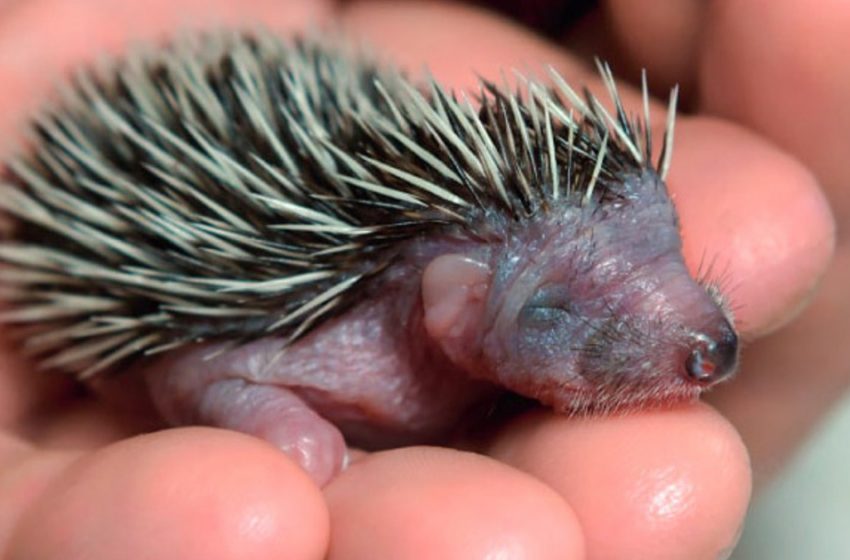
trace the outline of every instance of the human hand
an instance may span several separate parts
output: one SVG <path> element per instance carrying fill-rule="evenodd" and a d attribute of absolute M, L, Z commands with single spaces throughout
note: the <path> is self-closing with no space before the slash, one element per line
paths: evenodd
<path fill-rule="evenodd" d="M 330 558 L 476 558 L 498 553 L 504 558 L 713 558 L 733 543 L 749 497 L 749 464 L 736 433 L 719 414 L 703 404 L 624 417 L 576 421 L 541 411 L 511 423 L 478 455 L 448 449 L 408 448 L 362 456 L 321 494 L 282 454 L 246 436 L 210 429 L 179 429 L 126 439 L 145 428 L 136 418 L 126 419 L 90 400 L 70 398 L 67 384 L 39 377 L 5 351 L 0 396 L 7 434 L 0 444 L 0 546 L 10 558 L 144 557 L 149 558 L 320 558 L 330 544 Z M 497 75 L 498 69 L 552 64 L 574 83 L 594 83 L 595 77 L 566 52 L 504 22 L 468 9 L 440 5 L 358 3 L 337 8 L 318 2 L 151 1 L 142 6 L 130 2 L 35 0 L 0 10 L 0 131 L 9 136 L 14 120 L 35 106 L 61 71 L 138 38 L 195 25 L 260 21 L 277 30 L 302 28 L 309 22 L 337 20 L 415 73 L 426 62 L 443 83 L 457 87 L 474 84 L 476 74 Z M 751 133 L 727 123 L 698 117 L 681 117 L 670 183 L 681 211 L 689 261 L 696 265 L 704 253 L 721 258 L 744 331 L 755 336 L 783 323 L 812 288 L 831 252 L 832 221 L 813 179 L 804 168 Z M 738 427 L 746 434 L 753 424 L 744 422 Z M 633 108 L 637 96 L 623 92 Z"/>
<path fill-rule="evenodd" d="M 837 241 L 833 260 L 813 297 L 802 299 L 810 304 L 794 322 L 778 332 L 755 341 L 746 351 L 745 365 L 735 385 L 723 387 L 709 400 L 738 428 L 752 456 L 756 488 L 771 479 L 837 401 L 845 395 L 850 381 L 850 247 L 847 234 L 850 216 L 850 113 L 846 109 L 850 93 L 850 74 L 846 70 L 847 31 L 850 27 L 850 5 L 836 1 L 802 4 L 784 0 L 766 7 L 755 2 L 715 2 L 705 15 L 704 45 L 700 63 L 695 65 L 703 111 L 738 122 L 795 156 L 814 174 L 830 204 L 837 226 Z M 800 238 L 789 243 L 802 252 L 819 252 Z M 772 184 L 764 183 L 765 196 L 773 196 Z M 805 234 L 807 225 L 800 222 L 793 231 Z M 820 239 L 818 247 L 827 248 L 827 239 Z M 784 323 L 767 323 L 768 329 Z M 792 314 L 801 308 L 788 307 Z M 769 268 L 761 274 L 773 275 Z"/>
<path fill-rule="evenodd" d="M 810 306 L 785 329 L 765 337 L 801 310 L 802 305 L 775 308 L 786 315 L 749 330 L 756 340 L 746 348 L 743 369 L 734 383 L 719 388 L 707 399 L 737 426 L 752 456 L 756 486 L 771 478 L 829 409 L 845 393 L 850 379 L 850 346 L 843 344 L 850 332 L 850 253 L 846 230 L 850 215 L 850 165 L 848 161 L 850 114 L 845 109 L 850 94 L 850 74 L 841 70 L 846 50 L 850 11 L 844 2 L 830 1 L 804 5 L 789 1 L 772 3 L 769 10 L 755 2 L 653 3 L 653 12 L 628 1 L 610 0 L 606 12 L 617 37 L 619 51 L 634 69 L 655 62 L 662 82 L 688 84 L 696 112 L 735 121 L 799 159 L 823 188 L 838 226 L 834 258 L 816 292 L 796 300 Z M 766 243 L 764 249 L 818 253 L 830 247 L 826 236 L 802 237 Z M 765 183 L 752 191 L 755 196 L 783 196 L 768 180 L 752 177 Z M 791 232 L 805 233 L 809 225 L 801 221 Z M 764 269 L 758 274 L 768 276 L 782 271 Z M 707 221 L 716 217 L 695 209 Z M 772 173 L 780 175 L 787 172 L 778 166 Z M 680 171 L 687 164 L 679 159 Z M 773 236 L 768 229 L 761 237 Z"/>

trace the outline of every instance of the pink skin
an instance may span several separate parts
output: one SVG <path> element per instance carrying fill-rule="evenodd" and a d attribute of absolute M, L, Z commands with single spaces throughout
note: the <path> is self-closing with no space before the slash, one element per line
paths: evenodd
<path fill-rule="evenodd" d="M 471 403 L 494 391 L 486 384 L 469 380 L 442 356 L 423 344 L 420 307 L 415 286 L 391 290 L 389 297 L 372 299 L 320 327 L 281 354 L 281 340 L 273 337 L 259 340 L 209 359 L 217 345 L 202 345 L 141 366 L 134 374 L 146 376 L 153 404 L 172 425 L 200 423 L 233 429 L 262 437 L 290 455 L 322 486 L 348 462 L 343 432 L 351 444 L 384 447 L 412 441 L 428 441 L 450 432 Z"/>
<path fill-rule="evenodd" d="M 735 541 L 737 528 L 710 522 L 729 513 L 729 507 L 741 507 L 737 514 L 743 515 L 748 489 L 737 487 L 739 500 L 726 501 L 732 496 L 727 493 L 741 477 L 747 476 L 747 465 L 736 461 L 743 451 L 740 441 L 729 437 L 731 427 L 701 405 L 690 409 L 677 409 L 664 414 L 647 413 L 640 418 L 606 419 L 590 422 L 576 422 L 533 414 L 512 425 L 510 437 L 496 443 L 490 450 L 494 457 L 521 467 L 554 487 L 573 504 L 582 504 L 576 511 L 584 527 L 593 527 L 587 545 L 600 558 L 618 558 L 623 550 L 609 532 L 614 531 L 639 544 L 629 552 L 636 558 L 647 557 L 660 560 L 682 558 L 679 543 L 686 540 L 699 550 L 713 541 Z M 688 435 L 695 424 L 705 429 L 707 438 L 698 444 L 688 440 Z M 626 497 L 609 500 L 595 491 L 601 485 L 615 485 L 611 496 Z M 623 438 L 630 436 L 641 441 L 641 450 L 623 445 Z M 583 478 L 562 476 L 564 472 L 573 472 L 577 464 L 582 464 Z M 697 501 L 703 508 L 698 513 L 689 506 Z M 565 449 L 556 458 L 551 455 L 552 448 Z M 668 460 L 671 453 L 679 459 L 673 467 Z M 691 523 L 683 525 L 678 521 L 692 515 Z M 678 419 L 681 424 L 669 426 L 668 419 Z M 644 445 L 655 452 L 644 454 Z M 709 527 L 697 527 L 705 521 Z"/>
<path fill-rule="evenodd" d="M 322 558 L 424 557 L 459 558 L 494 556 L 549 558 L 625 558 L 640 550 L 649 558 L 715 558 L 733 543 L 749 496 L 748 459 L 729 423 L 707 406 L 581 423 L 539 412 L 532 420 L 510 423 L 478 448 L 496 461 L 444 448 L 402 449 L 374 454 L 353 453 L 353 465 L 321 494 L 281 453 L 251 438 L 215 429 L 178 429 L 127 439 L 148 427 L 137 415 L 107 409 L 91 398 L 75 398 L 65 381 L 39 376 L 6 349 L 0 353 L 0 497 L 0 548 L 5 558 L 168 558 L 176 551 L 213 558 Z M 844 49 L 846 7 L 779 2 L 768 26 L 756 2 L 736 3 L 730 17 L 679 17 L 693 26 L 674 35 L 653 33 L 659 24 L 644 11 L 622 10 L 623 29 L 646 29 L 646 34 L 606 36 L 632 53 L 650 53 L 635 64 L 654 66 L 659 36 L 667 37 L 661 54 L 679 56 L 665 80 L 687 82 L 698 70 L 705 83 L 723 83 L 724 104 L 696 89 L 685 96 L 704 99 L 707 107 L 759 130 L 764 137 L 717 119 L 681 118 L 671 183 L 682 214 L 687 256 L 694 271 L 704 255 L 717 256 L 746 333 L 766 333 L 786 321 L 810 295 L 832 252 L 833 221 L 812 173 L 823 183 L 839 217 L 850 213 L 841 194 L 850 170 L 844 158 L 828 169 L 795 149 L 806 168 L 770 142 L 793 137 L 809 147 L 848 128 L 835 119 L 850 90 L 840 83 L 824 83 L 821 89 L 788 88 L 788 76 L 756 76 L 762 65 L 745 57 L 793 40 Z M 470 68 L 495 77 L 499 68 L 553 63 L 574 82 L 589 76 L 565 51 L 503 21 L 458 6 L 357 2 L 334 13 L 320 1 L 231 3 L 220 0 L 200 3 L 205 21 L 260 19 L 274 26 L 302 27 L 317 17 L 334 18 L 415 71 L 426 61 L 446 83 L 462 86 L 475 80 Z M 792 327 L 752 344 L 739 379 L 717 394 L 717 405 L 745 436 L 757 474 L 777 468 L 847 385 L 846 358 L 838 353 L 835 333 L 847 333 L 847 260 L 843 246 L 819 297 Z M 14 136 L 8 127 L 43 97 L 53 75 L 131 37 L 149 36 L 198 19 L 198 2 L 77 2 L 34 0 L 0 6 L 0 110 L 4 143 Z M 796 119 L 768 119 L 775 131 L 759 126 L 756 108 L 796 97 L 825 118 L 813 120 L 823 130 L 802 132 Z M 822 49 L 795 49 L 798 56 L 778 69 L 792 76 L 817 65 Z M 689 497 L 658 520 L 659 506 L 684 487 Z M 729 49 L 740 55 L 712 67 L 706 62 Z M 707 9 L 705 3 L 675 3 L 670 10 Z M 706 159 L 709 172 L 692 172 L 689 163 Z M 636 107 L 633 92 L 625 90 L 629 107 Z M 743 104 L 742 87 L 755 102 Z"/>

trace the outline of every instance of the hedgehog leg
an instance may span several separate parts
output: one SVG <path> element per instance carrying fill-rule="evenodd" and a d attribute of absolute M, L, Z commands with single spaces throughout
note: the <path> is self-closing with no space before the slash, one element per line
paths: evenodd
<path fill-rule="evenodd" d="M 320 485 L 327 483 L 346 465 L 347 455 L 345 441 L 339 430 L 312 410 L 308 404 L 290 390 L 280 386 L 257 383 L 238 378 L 221 378 L 206 384 L 176 384 L 173 376 L 150 376 L 153 401 L 167 421 L 175 425 L 202 424 L 231 429 L 259 437 L 278 447 L 295 461 Z M 156 386 L 164 382 L 168 387 Z"/>
<path fill-rule="evenodd" d="M 486 287 L 488 269 L 459 255 L 437 259 L 426 274 L 427 310 L 423 309 L 420 285 L 403 269 L 395 270 L 394 282 L 382 285 L 380 293 L 329 320 L 291 344 L 283 336 L 268 336 L 238 344 L 225 340 L 194 344 L 139 363 L 134 374 L 125 375 L 143 379 L 152 403 L 166 422 L 173 425 L 208 424 L 238 430 L 266 439 L 292 456 L 319 482 L 325 482 L 343 467 L 346 459 L 343 437 L 353 446 L 374 449 L 444 440 L 455 431 L 459 422 L 473 408 L 499 391 L 488 382 L 471 379 L 434 346 L 430 333 L 452 348 L 461 348 L 470 328 L 463 320 L 483 302 L 480 286 Z"/>

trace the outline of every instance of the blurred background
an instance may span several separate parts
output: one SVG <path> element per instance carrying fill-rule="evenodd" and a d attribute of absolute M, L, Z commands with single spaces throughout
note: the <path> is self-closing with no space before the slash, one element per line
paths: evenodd
<path fill-rule="evenodd" d="M 850 444 L 850 399 L 845 399 L 842 405 L 836 408 L 814 437 L 809 440 L 791 463 L 754 502 L 740 543 L 733 556 L 733 560 L 798 560 L 802 559 L 841 560 L 850 558 Z"/>

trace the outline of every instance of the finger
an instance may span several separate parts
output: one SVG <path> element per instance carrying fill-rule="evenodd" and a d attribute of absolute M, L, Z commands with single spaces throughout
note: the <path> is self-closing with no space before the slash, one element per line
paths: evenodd
<path fill-rule="evenodd" d="M 5 17 L 14 9 L 24 1 L 22 0 L 0 0 L 0 18 Z"/>
<path fill-rule="evenodd" d="M 491 448 L 491 455 L 537 477 L 559 492 L 575 510 L 585 534 L 588 558 L 715 559 L 730 551 L 737 539 L 749 500 L 750 476 L 746 452 L 736 433 L 723 418 L 705 405 L 667 411 L 580 421 L 546 413 L 532 414 L 509 427 Z"/>
<path fill-rule="evenodd" d="M 776 119 L 777 115 L 803 114 L 803 103 L 829 123 L 831 136 L 847 129 L 846 123 L 834 118 L 850 93 L 850 82 L 842 89 L 834 81 L 842 79 L 833 72 L 831 77 L 813 67 L 811 58 L 820 58 L 821 49 L 795 49 L 799 71 L 812 72 L 823 80 L 815 91 L 801 91 L 799 87 L 789 88 L 790 75 L 783 81 L 767 72 L 798 72 L 787 67 L 787 58 L 774 52 L 774 45 L 805 39 L 805 26 L 801 26 L 798 16 L 818 21 L 835 13 L 821 6 L 814 10 L 792 3 L 786 3 L 783 10 L 771 12 L 769 33 L 751 33 L 757 24 L 760 28 L 764 13 L 752 3 L 749 12 L 741 13 L 738 5 L 715 9 L 709 31 L 704 34 L 706 5 L 695 2 L 658 2 L 649 7 L 622 0 L 607 0 L 606 13 L 626 56 L 668 79 L 686 86 L 692 82 L 701 61 L 698 47 L 704 48 L 707 66 L 703 73 L 707 94 L 704 101 L 710 110 L 718 103 L 724 114 L 753 126 L 756 115 L 745 116 L 740 113 L 755 109 L 769 127 L 787 127 L 803 122 L 810 125 L 818 119 Z M 780 152 L 761 150 L 758 142 L 739 130 L 736 135 L 750 142 L 746 158 L 735 156 L 727 141 L 718 142 L 715 149 L 705 150 L 700 146 L 683 145 L 692 135 L 686 135 L 677 147 L 677 170 L 694 164 L 692 156 L 712 154 L 711 162 L 704 156 L 701 167 L 707 180 L 689 186 L 707 186 L 717 193 L 717 188 L 738 187 L 737 182 L 715 181 L 716 174 L 706 172 L 719 164 L 741 166 L 753 181 L 769 175 L 796 177 L 795 181 L 766 181 L 771 187 L 770 192 L 754 192 L 758 203 L 738 206 L 726 215 L 738 223 L 750 222 L 753 231 L 740 231 L 738 238 L 746 243 L 746 236 L 758 237 L 759 231 L 767 223 L 752 216 L 751 211 L 776 211 L 776 201 L 787 197 L 809 206 L 798 211 L 784 226 L 799 224 L 782 234 L 774 228 L 767 235 L 780 234 L 774 245 L 782 254 L 795 249 L 806 270 L 799 269 L 790 277 L 818 279 L 833 245 L 831 223 L 822 199 L 816 195 L 817 182 Z M 843 39 L 844 26 L 833 22 L 827 27 L 842 33 L 826 33 L 827 50 L 836 48 Z M 810 151 L 815 144 L 807 138 L 821 138 L 823 134 L 807 133 L 792 126 L 788 131 Z M 680 211 L 687 224 L 693 219 L 713 220 L 713 216 L 689 206 Z M 773 330 L 784 323 L 796 310 L 790 308 L 769 323 Z M 822 100 L 828 89 L 832 105 L 813 107 L 813 100 Z M 802 297 L 811 292 L 804 284 L 791 281 L 786 288 L 800 288 Z M 776 185 L 810 191 L 778 193 L 771 188 Z M 814 234 L 805 239 L 797 238 L 796 230 L 809 230 Z M 766 304 L 765 297 L 755 301 L 745 295 L 744 300 L 757 306 Z M 748 48 L 748 55 L 757 60 L 743 60 L 736 53 Z M 782 59 L 781 69 L 765 62 Z M 776 137 L 770 130 L 759 124 L 755 128 Z M 838 17 L 850 17 L 850 10 L 841 9 Z M 834 138 L 833 146 L 846 145 L 846 141 Z M 709 254 L 719 247 L 710 243 L 705 251 Z M 754 276 L 758 270 L 742 270 L 743 275 Z M 776 107 L 777 99 L 785 99 L 786 107 Z M 829 156 L 829 162 L 841 162 L 843 158 Z M 786 266 L 799 261 L 789 255 Z M 792 96 L 798 107 L 787 106 Z M 743 98 L 738 90 L 742 88 L 747 90 Z M 784 276 L 793 265 L 780 271 Z M 720 140 L 723 136 L 707 132 Z M 758 102 L 757 96 L 770 103 Z"/>
<path fill-rule="evenodd" d="M 31 445 L 3 431 L 0 435 L 0 494 L 3 498 L 0 502 L 0 550 L 5 551 L 18 521 L 26 509 L 40 496 L 58 474 L 77 458 L 78 454 L 69 452 L 39 452 Z"/>
<path fill-rule="evenodd" d="M 811 167 L 826 188 L 826 195 L 843 223 L 850 214 L 848 148 L 846 100 L 850 97 L 850 80 L 835 59 L 843 56 L 850 13 L 845 3 L 831 2 L 808 5 L 781 1 L 766 13 L 757 2 L 725 2 L 710 4 L 683 2 L 653 3 L 651 7 L 621 0 L 607 0 L 607 12 L 625 57 L 669 78 L 691 86 L 698 69 L 704 109 L 733 119 L 773 139 Z M 850 272 L 850 258 L 842 240 L 841 252 L 809 310 L 789 328 L 748 348 L 739 379 L 708 397 L 738 428 L 751 453 L 757 487 L 772 477 L 835 401 L 843 395 L 850 380 L 846 367 L 850 354 L 838 341 L 839 333 L 850 332 L 850 300 L 845 296 Z M 735 236 L 738 243 L 753 245 L 746 240 L 764 235 L 774 238 L 778 261 L 776 268 L 762 270 L 755 259 L 743 274 L 755 278 L 782 273 L 782 259 L 787 267 L 804 266 L 791 275 L 816 279 L 834 245 L 831 220 L 815 197 L 795 196 L 784 177 L 798 177 L 798 185 L 815 186 L 790 159 L 775 150 L 770 158 L 720 142 L 713 150 L 682 135 L 677 147 L 672 184 L 675 191 L 677 170 L 696 164 L 704 170 L 705 181 L 694 185 L 707 193 L 738 185 L 724 180 L 722 168 L 731 162 L 766 188 L 756 190 L 754 204 L 732 207 L 720 225 L 697 204 L 682 198 L 679 205 L 685 224 L 710 232 L 731 223 L 752 225 Z M 788 218 L 784 235 L 774 219 L 761 220 L 755 213 L 780 211 L 776 200 L 800 200 Z M 772 330 L 787 322 L 796 310 L 789 307 L 767 322 Z M 768 304 L 775 291 L 760 298 L 741 294 L 749 306 Z M 706 248 L 706 255 L 719 254 L 725 239 L 713 239 Z M 806 302 L 786 291 L 776 296 Z M 796 285 L 805 297 L 806 287 L 802 281 Z M 694 248 L 685 237 L 686 249 L 695 254 Z M 805 240 L 798 231 L 813 232 Z M 758 247 L 743 247 L 751 255 Z M 762 174 L 775 178 L 764 182 Z"/>
<path fill-rule="evenodd" d="M 731 302 L 738 326 L 752 338 L 763 335 L 787 323 L 809 299 L 830 263 L 834 248 L 834 223 L 829 205 L 810 172 L 787 154 L 775 149 L 747 130 L 719 119 L 692 118 L 681 120 L 675 157 L 668 182 L 683 224 L 683 241 L 686 260 L 708 280 L 718 283 Z"/>
<path fill-rule="evenodd" d="M 707 13 L 700 78 L 701 96 L 706 110 L 744 123 L 769 137 L 811 166 L 825 186 L 841 221 L 850 217 L 850 164 L 846 155 L 850 149 L 850 113 L 846 109 L 850 93 L 850 73 L 846 72 L 847 32 L 850 27 L 850 5 L 840 0 L 803 4 L 789 0 L 771 3 L 771 10 L 764 10 L 763 3 L 751 1 L 724 1 L 713 3 Z"/>
<path fill-rule="evenodd" d="M 756 489 L 765 485 L 780 469 L 834 405 L 845 396 L 850 380 L 850 353 L 846 340 L 850 327 L 850 299 L 847 294 L 850 283 L 850 251 L 838 252 L 833 268 L 822 284 L 818 295 L 806 312 L 790 325 L 774 335 L 759 341 L 748 348 L 742 370 L 735 381 L 710 395 L 711 402 L 733 422 L 740 432 L 752 455 Z"/>
<path fill-rule="evenodd" d="M 606 0 L 603 4 L 605 29 L 598 29 L 597 33 L 612 33 L 612 41 L 616 46 L 616 58 L 626 63 L 625 71 L 635 76 L 643 68 L 648 68 L 654 87 L 661 91 L 679 83 L 686 98 L 693 95 L 692 89 L 696 79 L 697 69 L 696 61 L 699 53 L 699 32 L 705 7 L 704 3 L 693 0 L 667 0 L 648 3 L 639 3 L 627 0 Z"/>
<path fill-rule="evenodd" d="M 55 84 L 70 68 L 108 53 L 118 53 L 134 42 L 153 39 L 166 34 L 195 29 L 209 29 L 224 26 L 248 26 L 260 24 L 277 31 L 286 32 L 320 23 L 330 16 L 331 1 L 292 0 L 282 4 L 274 0 L 253 0 L 245 2 L 234 2 L 227 0 L 182 0 L 178 2 L 159 0 L 143 2 L 100 0 L 33 0 L 10 12 L 8 17 L 0 22 L 0 81 L 4 86 L 0 95 L 0 129 L 7 140 L 22 114 L 36 108 Z M 0 148 L 8 148 L 8 143 Z"/>
<path fill-rule="evenodd" d="M 157 0 L 142 2 L 99 0 L 34 0 L 16 5 L 0 22 L 0 160 L 5 158 L 20 139 L 20 124 L 32 111 L 45 102 L 55 84 L 69 69 L 92 61 L 106 52 L 115 52 L 136 41 L 188 29 L 209 28 L 224 25 L 249 25 L 259 23 L 284 33 L 315 24 L 330 16 L 331 1 L 297 0 L 282 4 L 273 0 L 255 0 L 237 3 L 224 0 L 184 0 L 180 2 Z M 22 416 L 48 397 L 67 392 L 69 383 L 35 373 L 31 364 L 21 359 L 7 345 L 0 347 L 0 426 L 11 426 L 28 421 Z"/>
<path fill-rule="evenodd" d="M 124 441 L 100 450 L 73 464 L 44 491 L 30 510 L 25 513 L 9 542 L 8 559 L 56 558 L 75 559 L 82 558 L 198 558 L 211 559 L 266 558 L 323 559 L 328 541 L 328 514 L 320 492 L 296 465 L 275 449 L 255 439 L 225 431 L 197 428 L 165 431 Z"/>
<path fill-rule="evenodd" d="M 477 558 L 584 559 L 583 544 L 580 529 L 571 510 L 553 491 L 532 477 L 481 456 L 463 452 L 436 448 L 405 448 L 375 454 L 354 464 L 327 487 L 325 493 L 331 513 L 333 531 L 329 559 L 336 560 L 387 558 L 438 558 L 447 560 Z"/>
<path fill-rule="evenodd" d="M 846 295 L 850 273 L 850 247 L 846 225 L 850 219 L 850 164 L 846 155 L 850 152 L 850 113 L 845 109 L 850 95 L 850 73 L 843 71 L 850 17 L 850 6 L 843 2 L 832 1 L 809 4 L 781 1 L 764 10 L 758 2 L 714 2 L 707 13 L 700 81 L 705 110 L 737 120 L 773 140 L 810 166 L 823 186 L 838 221 L 838 254 L 812 306 L 790 327 L 750 347 L 738 382 L 719 391 L 713 402 L 735 422 L 752 451 L 757 483 L 769 479 L 835 402 L 845 393 L 850 381 L 850 347 L 845 343 L 850 327 L 850 298 Z"/>

